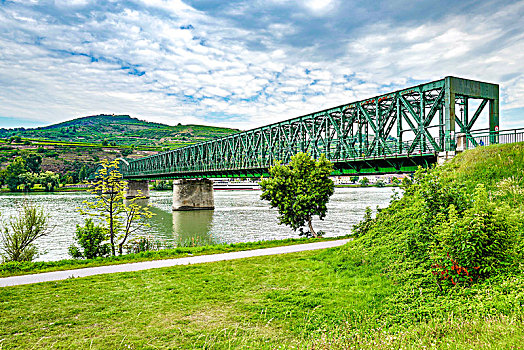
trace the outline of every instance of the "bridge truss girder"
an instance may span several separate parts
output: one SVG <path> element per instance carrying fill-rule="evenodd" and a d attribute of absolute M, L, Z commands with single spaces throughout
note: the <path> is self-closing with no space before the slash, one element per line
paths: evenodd
<path fill-rule="evenodd" d="M 173 178 L 259 176 L 264 174 L 276 160 L 287 164 L 292 156 L 299 152 L 307 152 L 317 159 L 322 153 L 335 164 L 336 174 L 354 174 L 413 171 L 418 165 L 427 165 L 436 161 L 436 154 L 443 151 L 454 151 L 455 131 L 471 136 L 472 128 L 485 106 L 489 104 L 489 131 L 498 132 L 498 112 L 499 94 L 498 85 L 452 77 L 439 80 L 360 101 L 351 103 L 217 139 L 130 161 L 123 171 L 126 178 Z M 479 105 L 472 114 L 469 110 L 470 100 L 480 100 Z M 457 104 L 462 111 L 459 117 L 455 112 Z"/>

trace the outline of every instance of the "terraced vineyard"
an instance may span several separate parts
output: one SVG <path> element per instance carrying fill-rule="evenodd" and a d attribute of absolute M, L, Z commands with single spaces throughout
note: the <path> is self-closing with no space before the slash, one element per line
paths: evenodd
<path fill-rule="evenodd" d="M 98 115 L 84 117 L 44 127 L 28 129 L 23 128 L 7 129 L 0 129 L 0 138 L 9 138 L 18 136 L 22 138 L 68 142 L 75 142 L 110 145 L 127 145 L 142 146 L 175 148 L 228 135 L 239 131 L 234 129 L 196 125 L 183 125 L 171 126 L 163 124 L 143 121 L 126 115 Z"/>
<path fill-rule="evenodd" d="M 22 128 L 6 129 L 0 129 L 0 170 L 5 168 L 18 157 L 27 158 L 35 155 L 41 158 L 41 167 L 43 171 L 50 171 L 60 174 L 62 180 L 71 176 L 73 182 L 81 181 L 80 171 L 84 167 L 88 173 L 92 172 L 101 158 L 113 159 L 118 157 L 137 158 L 155 154 L 160 151 L 184 146 L 229 135 L 238 132 L 238 130 L 225 128 L 196 125 L 182 125 L 172 126 L 144 121 L 125 115 L 99 115 L 79 118 L 49 126 L 29 129 Z"/>

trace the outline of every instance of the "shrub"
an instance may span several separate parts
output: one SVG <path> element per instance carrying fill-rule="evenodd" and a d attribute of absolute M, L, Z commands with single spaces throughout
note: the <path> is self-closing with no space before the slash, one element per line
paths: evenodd
<path fill-rule="evenodd" d="M 471 191 L 471 184 L 463 181 L 446 166 L 427 170 L 418 170 L 411 181 L 403 181 L 404 196 L 393 200 L 389 207 L 381 210 L 373 220 L 369 209 L 363 221 L 354 227 L 355 235 L 359 237 L 358 246 L 377 263 L 383 266 L 385 272 L 394 276 L 401 281 L 416 281 L 421 288 L 435 288 L 435 283 L 439 290 L 457 285 L 464 286 L 496 276 L 518 271 L 519 251 L 524 244 L 522 238 L 523 224 L 520 218 L 522 214 L 518 205 L 523 202 L 516 184 L 496 186 L 491 199 L 484 184 L 478 184 Z"/>
<path fill-rule="evenodd" d="M 47 235 L 51 232 L 49 225 L 49 218 L 42 208 L 31 203 L 27 203 L 20 208 L 18 216 L 11 217 L 6 225 L 3 229 L 1 235 L 2 256 L 5 261 L 32 261 L 38 254 L 37 249 L 34 243 L 37 239 Z"/>
<path fill-rule="evenodd" d="M 451 282 L 454 286 L 458 283 L 468 284 L 480 278 L 484 278 L 505 269 L 513 264 L 515 257 L 514 247 L 517 242 L 517 218 L 512 210 L 507 206 L 490 202 L 484 185 L 480 184 L 476 187 L 472 207 L 466 209 L 460 216 L 454 205 L 450 205 L 448 218 L 446 219 L 443 214 L 438 215 L 441 222 L 435 227 L 435 241 L 432 248 L 438 282 L 443 281 Z"/>
<path fill-rule="evenodd" d="M 369 179 L 366 177 L 364 177 L 359 180 L 359 185 L 363 187 L 365 187 L 369 186 Z"/>
<path fill-rule="evenodd" d="M 363 218 L 362 221 L 358 222 L 357 224 L 353 225 L 353 234 L 356 238 L 368 231 L 374 223 L 373 215 L 372 210 L 368 205 L 365 210 L 365 213 Z"/>
<path fill-rule="evenodd" d="M 85 226 L 77 225 L 75 237 L 80 247 L 72 244 L 69 248 L 69 253 L 74 258 L 81 258 L 90 259 L 98 257 L 105 257 L 109 255 L 111 251 L 109 243 L 102 243 L 107 240 L 108 233 L 106 229 L 103 227 L 95 225 L 91 219 L 85 219 Z"/>
<path fill-rule="evenodd" d="M 135 238 L 131 239 L 126 247 L 127 253 L 138 253 L 148 251 L 157 251 L 163 249 L 165 245 L 163 242 L 151 236 L 140 236 Z"/>

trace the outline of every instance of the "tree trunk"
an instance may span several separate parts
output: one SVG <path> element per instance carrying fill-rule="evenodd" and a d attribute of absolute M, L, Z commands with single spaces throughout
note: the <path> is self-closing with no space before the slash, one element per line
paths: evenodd
<path fill-rule="evenodd" d="M 110 232 L 110 240 L 111 244 L 112 254 L 114 257 L 116 254 L 115 249 L 114 236 L 113 217 L 113 204 L 111 201 L 110 206 L 110 212 L 109 210 L 110 220 L 109 226 Z"/>
<path fill-rule="evenodd" d="M 311 235 L 312 233 L 313 238 L 317 238 L 317 235 L 313 228 L 312 223 L 312 218 L 310 217 L 308 217 L 308 225 Z"/>

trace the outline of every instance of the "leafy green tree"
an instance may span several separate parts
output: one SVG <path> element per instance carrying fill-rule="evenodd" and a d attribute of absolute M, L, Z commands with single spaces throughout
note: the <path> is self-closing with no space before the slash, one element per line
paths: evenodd
<path fill-rule="evenodd" d="M 78 174 L 79 181 L 84 181 L 87 177 L 88 176 L 87 172 L 87 168 L 84 164 L 80 170 Z"/>
<path fill-rule="evenodd" d="M 171 180 L 157 180 L 153 183 L 152 188 L 152 189 L 157 190 L 172 190 L 173 188 L 173 181 Z"/>
<path fill-rule="evenodd" d="M 133 150 L 129 148 L 125 148 L 127 149 L 122 149 L 121 152 L 122 157 L 126 157 L 133 153 Z"/>
<path fill-rule="evenodd" d="M 30 153 L 24 156 L 24 160 L 26 165 L 26 169 L 31 172 L 34 173 L 39 173 L 41 170 L 42 157 L 39 155 L 34 153 Z"/>
<path fill-rule="evenodd" d="M 359 182 L 360 186 L 365 187 L 369 186 L 370 181 L 369 180 L 367 177 L 364 177 L 359 180 Z"/>
<path fill-rule="evenodd" d="M 24 187 L 24 192 L 30 192 L 33 187 L 36 183 L 40 183 L 38 181 L 38 174 L 35 174 L 30 172 L 26 172 L 19 175 L 20 182 Z"/>
<path fill-rule="evenodd" d="M 85 220 L 85 225 L 83 226 L 77 225 L 75 237 L 80 247 L 72 244 L 69 248 L 69 253 L 74 258 L 81 258 L 90 259 L 98 257 L 105 257 L 111 254 L 111 248 L 108 243 L 104 243 L 107 239 L 107 232 L 106 228 L 94 224 L 91 218 Z"/>
<path fill-rule="evenodd" d="M 6 261 L 32 261 L 37 255 L 37 249 L 34 243 L 37 239 L 47 235 L 52 231 L 49 225 L 49 217 L 42 208 L 30 203 L 27 203 L 20 208 L 18 215 L 10 218 L 7 224 L 2 228 L 1 237 L 2 257 Z"/>
<path fill-rule="evenodd" d="M 25 160 L 20 156 L 15 158 L 6 168 L 3 172 L 4 181 L 7 185 L 10 191 L 17 191 L 19 185 L 23 184 L 23 180 L 19 176 L 27 171 L 25 164 Z"/>
<path fill-rule="evenodd" d="M 59 185 L 59 175 L 54 173 L 50 171 L 46 171 L 39 174 L 37 179 L 38 183 L 44 186 L 46 192 L 53 192 L 55 188 Z"/>
<path fill-rule="evenodd" d="M 21 142 L 21 137 L 19 136 L 11 136 L 8 142 L 9 143 L 21 143 L 22 141 Z"/>
<path fill-rule="evenodd" d="M 299 153 L 292 157 L 288 167 L 277 162 L 270 170 L 270 178 L 263 180 L 260 185 L 263 191 L 261 198 L 270 201 L 271 207 L 278 208 L 280 224 L 286 224 L 296 231 L 299 227 L 301 235 L 317 237 L 312 225 L 312 217 L 317 214 L 321 220 L 325 217 L 327 210 L 327 203 L 334 192 L 334 185 L 329 176 L 333 169 L 333 165 L 322 155 L 318 161 L 313 160 L 310 155 L 305 153 Z M 302 227 L 308 224 L 309 232 L 304 233 Z"/>
<path fill-rule="evenodd" d="M 97 174 L 98 179 L 94 182 L 89 190 L 97 199 L 94 201 L 84 201 L 85 208 L 79 210 L 84 214 L 86 214 L 100 218 L 105 223 L 110 242 L 112 255 L 116 255 L 117 249 L 119 254 L 123 254 L 123 248 L 125 243 L 129 237 L 142 228 L 150 225 L 144 220 L 151 218 L 153 214 L 149 209 L 149 206 L 141 206 L 136 202 L 146 197 L 140 196 L 124 201 L 124 191 L 127 185 L 118 169 L 119 161 L 116 159 L 112 161 L 105 159 L 101 161 Z"/>

